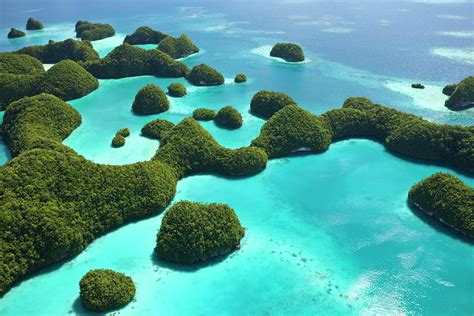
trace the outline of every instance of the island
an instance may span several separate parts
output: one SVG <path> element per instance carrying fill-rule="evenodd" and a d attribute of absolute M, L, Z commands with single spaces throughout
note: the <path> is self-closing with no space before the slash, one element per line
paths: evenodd
<path fill-rule="evenodd" d="M 474 188 L 467 185 L 460 179 L 450 174 L 439 172 L 419 182 L 412 187 L 408 194 L 408 199 L 410 203 L 423 212 L 433 217 L 442 223 L 461 233 L 470 238 L 474 238 Z"/>
<path fill-rule="evenodd" d="M 151 160 L 158 161 L 172 167 L 177 177 L 180 178 L 201 172 L 216 173 L 228 176 L 242 176 L 256 174 L 263 170 L 266 166 L 268 157 L 263 149 L 252 146 L 235 149 L 226 148 L 217 143 L 210 133 L 201 126 L 198 122 L 191 118 L 186 118 L 176 125 L 160 139 L 160 147 Z"/>
<path fill-rule="evenodd" d="M 133 113 L 144 115 L 156 114 L 164 112 L 169 109 L 169 101 L 166 96 L 163 90 L 159 87 L 153 84 L 148 84 L 140 89 L 136 95 L 132 107 Z"/>
<path fill-rule="evenodd" d="M 235 76 L 234 81 L 236 83 L 242 83 L 247 81 L 247 78 L 245 74 L 241 73 Z"/>
<path fill-rule="evenodd" d="M 128 128 L 122 128 L 117 131 L 111 143 L 112 147 L 116 148 L 121 147 L 125 145 L 126 139 L 124 139 L 130 135 L 130 132 Z"/>
<path fill-rule="evenodd" d="M 456 86 L 455 90 L 451 94 L 447 101 L 445 102 L 445 106 L 449 109 L 455 111 L 460 111 L 468 109 L 474 107 L 474 76 L 471 76 L 464 79 L 459 83 Z"/>
<path fill-rule="evenodd" d="M 124 42 L 132 45 L 155 44 L 160 43 L 164 38 L 168 36 L 168 35 L 159 31 L 154 30 L 151 28 L 146 26 L 142 26 L 137 28 L 134 33 L 125 37 Z"/>
<path fill-rule="evenodd" d="M 192 116 L 195 120 L 208 121 L 215 119 L 216 113 L 214 110 L 205 108 L 198 108 L 193 111 Z"/>
<path fill-rule="evenodd" d="M 126 141 L 125 137 L 119 134 L 118 134 L 114 136 L 111 143 L 112 147 L 117 148 L 124 146 Z"/>
<path fill-rule="evenodd" d="M 110 231 L 131 222 L 158 214 L 168 206 L 176 192 L 177 177 L 173 168 L 157 160 L 142 162 L 120 166 L 113 166 L 94 163 L 77 154 L 74 150 L 61 143 L 81 122 L 81 116 L 75 109 L 60 99 L 51 95 L 43 94 L 21 99 L 9 105 L 4 115 L 3 136 L 13 157 L 10 162 L 1 168 L 0 177 L 0 186 L 8 199 L 0 199 L 0 217 L 5 228 L 0 231 L 0 296 L 4 295 L 14 284 L 44 267 L 72 258 L 84 250 L 92 241 Z M 74 216 L 63 216 L 68 213 Z M 75 197 L 66 200 L 65 197 Z"/>
<path fill-rule="evenodd" d="M 92 41 L 100 40 L 106 38 L 110 37 L 115 35 L 115 31 L 113 27 L 109 24 L 92 23 L 92 22 L 78 20 L 75 26 L 76 37 L 81 38 L 81 40 Z"/>
<path fill-rule="evenodd" d="M 270 55 L 272 57 L 276 57 L 281 58 L 286 61 L 289 62 L 301 62 L 305 60 L 305 58 L 303 50 L 299 45 L 291 43 L 276 43 L 272 48 Z"/>
<path fill-rule="evenodd" d="M 15 28 L 11 28 L 7 36 L 9 39 L 14 38 L 22 37 L 26 35 L 24 32 Z"/>
<path fill-rule="evenodd" d="M 125 43 L 114 49 L 102 59 L 84 62 L 81 64 L 85 69 L 99 79 L 113 79 L 136 76 L 149 75 L 160 77 L 166 77 L 171 78 L 184 77 L 189 71 L 186 65 L 180 62 L 175 60 L 167 54 L 155 49 L 151 50 L 147 50 Z"/>
<path fill-rule="evenodd" d="M 187 93 L 186 88 L 183 84 L 179 83 L 172 83 L 167 87 L 168 91 L 168 95 L 174 97 L 182 97 L 186 95 Z"/>
<path fill-rule="evenodd" d="M 284 93 L 271 91 L 267 90 L 261 90 L 255 94 L 252 98 L 250 105 L 250 109 L 251 113 L 259 117 L 266 119 L 270 118 L 273 114 L 280 110 L 284 107 L 288 105 L 296 105 L 296 103 L 291 97 Z"/>
<path fill-rule="evenodd" d="M 44 28 L 44 27 L 43 23 L 38 20 L 31 17 L 27 20 L 26 27 L 26 29 L 29 30 L 39 30 Z"/>
<path fill-rule="evenodd" d="M 167 36 L 159 42 L 157 49 L 169 55 L 175 59 L 182 58 L 186 57 L 192 54 L 199 52 L 199 48 L 195 45 L 192 42 L 188 36 L 183 34 L 177 38 L 171 36 Z"/>
<path fill-rule="evenodd" d="M 63 60 L 68 59 L 78 62 L 79 61 L 88 61 L 99 60 L 99 55 L 93 48 L 90 42 L 84 41 L 78 41 L 71 39 L 66 39 L 68 40 L 55 42 L 51 41 L 45 45 L 38 45 L 25 47 L 19 50 L 18 53 L 29 55 L 38 59 L 43 63 L 53 64 Z"/>
<path fill-rule="evenodd" d="M 219 126 L 229 129 L 236 129 L 241 127 L 243 123 L 243 120 L 241 115 L 234 107 L 230 106 L 225 106 L 219 110 L 214 118 L 214 122 Z"/>
<path fill-rule="evenodd" d="M 452 94 L 455 90 L 457 86 L 457 84 L 450 84 L 448 85 L 447 85 L 443 88 L 442 93 L 446 95 L 447 96 L 451 96 Z"/>
<path fill-rule="evenodd" d="M 160 259 L 175 263 L 189 265 L 210 260 L 211 258 L 228 254 L 235 250 L 240 248 L 240 241 L 244 235 L 244 229 L 241 225 L 233 209 L 224 204 L 205 204 L 183 201 L 175 204 L 168 210 L 163 218 L 157 237 L 156 254 Z"/>
<path fill-rule="evenodd" d="M 193 67 L 191 71 L 187 77 L 190 83 L 196 86 L 211 86 L 220 85 L 224 84 L 224 79 L 223 75 L 213 68 L 205 64 L 200 64 Z"/>
<path fill-rule="evenodd" d="M 0 53 L 0 109 L 5 109 L 10 103 L 27 96 L 31 96 L 42 93 L 49 93 L 57 96 L 64 100 L 72 100 L 86 95 L 98 88 L 99 85 L 98 80 L 76 63 L 70 60 L 64 60 L 56 64 L 45 73 L 42 63 L 38 60 L 28 55 L 7 53 Z"/>
<path fill-rule="evenodd" d="M 425 89 L 425 86 L 420 83 L 415 83 L 411 85 L 412 88 L 417 89 Z"/>
<path fill-rule="evenodd" d="M 170 131 L 174 126 L 175 125 L 171 122 L 166 120 L 160 119 L 156 119 L 146 124 L 141 130 L 142 135 L 149 138 L 159 140 L 166 135 L 166 133 Z"/>
<path fill-rule="evenodd" d="M 85 309 L 95 312 L 104 312 L 122 307 L 131 302 L 135 295 L 136 288 L 132 278 L 121 273 L 108 269 L 95 269 L 90 271 L 81 278 L 79 285 L 80 289 L 80 300 Z"/>

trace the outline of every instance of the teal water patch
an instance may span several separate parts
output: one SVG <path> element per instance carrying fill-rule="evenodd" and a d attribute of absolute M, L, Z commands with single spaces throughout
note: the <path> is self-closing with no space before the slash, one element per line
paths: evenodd
<path fill-rule="evenodd" d="M 5 142 L 1 136 L 0 138 L 0 166 L 4 165 L 10 158 L 10 154 L 7 146 Z M 3 122 L 4 111 L 1 111 L 0 114 L 0 122 Z"/>
<path fill-rule="evenodd" d="M 259 315 L 263 314 L 300 315 L 323 313 L 330 315 L 365 314 L 447 314 L 468 315 L 473 311 L 469 294 L 474 273 L 469 260 L 458 260 L 472 256 L 472 246 L 450 235 L 424 217 L 420 218 L 408 208 L 406 201 L 407 191 L 413 183 L 441 169 L 405 161 L 388 154 L 381 145 L 367 140 L 349 140 L 332 145 L 329 151 L 320 155 L 298 156 L 271 161 L 264 172 L 249 178 L 229 179 L 208 175 L 189 177 L 179 182 L 175 201 L 184 200 L 227 203 L 233 207 L 246 230 L 241 249 L 222 260 L 200 268 L 180 269 L 155 260 L 153 253 L 161 216 L 128 225 L 97 240 L 75 259 L 23 282 L 6 294 L 0 307 L 1 315 L 36 314 L 79 314 L 83 311 L 77 300 L 79 279 L 91 268 L 111 268 L 132 276 L 137 286 L 137 296 L 133 302 L 119 312 L 124 315 L 159 313 L 170 315 L 221 314 Z M 463 180 L 473 186 L 474 180 L 460 176 Z"/>

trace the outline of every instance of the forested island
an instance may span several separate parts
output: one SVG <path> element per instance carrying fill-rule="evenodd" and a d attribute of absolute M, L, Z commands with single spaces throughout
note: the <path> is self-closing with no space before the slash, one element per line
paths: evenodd
<path fill-rule="evenodd" d="M 13 158 L 0 169 L 0 217 L 4 219 L 0 237 L 0 295 L 4 295 L 17 282 L 45 267 L 70 259 L 81 252 L 95 239 L 125 224 L 159 214 L 167 208 L 175 195 L 177 182 L 185 176 L 202 173 L 211 173 L 229 177 L 253 176 L 265 169 L 268 159 L 291 155 L 300 151 L 319 153 L 326 151 L 333 142 L 356 137 L 368 138 L 382 143 L 388 150 L 401 156 L 439 163 L 459 170 L 467 174 L 474 174 L 474 128 L 431 123 L 419 117 L 377 104 L 364 97 L 349 97 L 340 108 L 316 115 L 300 107 L 294 99 L 284 93 L 266 90 L 255 93 L 248 107 L 252 114 L 266 120 L 257 136 L 248 146 L 232 149 L 223 147 L 197 120 L 213 120 L 217 125 L 230 129 L 237 129 L 243 125 L 242 115 L 234 107 L 226 106 L 217 111 L 196 107 L 191 116 L 174 123 L 154 116 L 141 130 L 143 136 L 160 141 L 158 149 L 149 161 L 120 166 L 98 164 L 86 159 L 62 143 L 83 121 L 79 112 L 64 101 L 83 97 L 98 88 L 100 79 L 111 79 L 147 75 L 169 78 L 183 77 L 194 86 L 218 86 L 224 84 L 224 75 L 204 63 L 190 68 L 177 59 L 199 51 L 187 36 L 174 37 L 142 26 L 101 59 L 89 41 L 112 36 L 114 31 L 105 25 L 79 21 L 75 29 L 83 41 L 68 40 L 23 48 L 16 52 L 0 54 L 0 106 L 5 112 L 2 128 L 3 137 Z M 201 263 L 230 253 L 239 248 L 245 231 L 231 206 L 217 203 L 205 204 L 178 201 L 165 214 L 157 235 L 155 254 L 159 259 L 183 265 Z M 410 202 L 468 236 L 473 237 L 473 189 L 452 176 L 437 174 L 414 186 L 409 193 Z M 93 270 L 85 275 L 80 284 L 80 299 L 85 307 L 94 311 L 103 311 L 122 306 L 131 301 L 136 293 L 132 278 L 110 270 Z M 138 115 L 158 114 L 167 111 L 171 104 L 161 87 L 149 83 L 137 91 L 131 110 Z M 472 100 L 472 76 L 445 90 L 450 96 L 446 106 L 467 108 Z M 305 60 L 300 47 L 293 44 L 276 44 L 272 54 L 291 62 Z M 124 145 L 131 131 L 122 127 L 107 146 L 119 147 Z M 183 97 L 188 93 L 184 84 L 173 82 L 168 87 L 169 97 Z M 157 49 L 145 50 L 131 44 L 157 44 Z M 237 83 L 246 82 L 246 75 L 240 74 L 233 79 Z M 56 63 L 47 72 L 42 63 Z"/>

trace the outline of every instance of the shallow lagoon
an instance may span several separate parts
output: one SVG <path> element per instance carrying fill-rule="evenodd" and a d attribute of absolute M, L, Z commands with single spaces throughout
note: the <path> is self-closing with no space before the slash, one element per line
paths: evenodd
<path fill-rule="evenodd" d="M 472 288 L 474 277 L 472 245 L 450 234 L 441 226 L 410 210 L 406 203 L 406 193 L 414 183 L 438 171 L 456 172 L 440 167 L 401 159 L 389 153 L 379 144 L 366 140 L 351 140 L 333 144 L 324 154 L 295 156 L 270 161 L 266 170 L 254 177 L 231 179 L 210 175 L 192 176 L 179 182 L 176 200 L 228 203 L 234 208 L 246 230 L 241 250 L 218 262 L 197 269 L 185 270 L 155 261 L 152 256 L 156 235 L 162 215 L 125 226 L 97 240 L 76 258 L 22 282 L 0 300 L 0 315 L 39 314 L 43 315 L 82 314 L 83 310 L 77 300 L 79 279 L 91 268 L 111 268 L 131 275 L 137 283 L 137 299 L 119 312 L 126 315 L 158 313 L 170 315 L 213 314 L 422 314 L 472 314 L 474 310 Z M 243 113 L 244 127 L 235 131 L 223 130 L 211 122 L 201 123 L 222 145 L 234 148 L 247 145 L 258 133 L 263 121 L 247 113 L 252 94 L 261 89 L 281 90 L 293 96 L 300 105 L 315 113 L 338 107 L 347 96 L 366 95 L 375 101 L 443 123 L 470 125 L 474 124 L 474 110 L 459 113 L 449 112 L 443 106 L 445 98 L 438 90 L 455 79 L 454 70 L 447 71 L 448 80 L 442 77 L 440 68 L 414 75 L 409 60 L 405 69 L 392 70 L 393 65 L 381 66 L 377 71 L 360 69 L 368 60 L 346 63 L 350 58 L 332 50 L 369 25 L 345 25 L 337 18 L 319 16 L 331 11 L 325 3 L 313 19 L 304 18 L 315 4 L 291 7 L 300 13 L 299 18 L 280 17 L 293 21 L 291 25 L 277 25 L 264 18 L 243 23 L 239 19 L 243 11 L 228 12 L 218 4 L 206 3 L 207 8 L 169 8 L 158 15 L 139 16 L 113 9 L 105 22 L 112 23 L 119 33 L 116 37 L 93 43 L 102 56 L 109 51 L 137 26 L 145 24 L 176 35 L 185 31 L 205 52 L 184 60 L 189 66 L 205 62 L 222 71 L 228 82 L 222 87 L 199 88 L 190 86 L 181 79 L 160 79 L 148 76 L 115 80 L 101 80 L 99 89 L 84 98 L 68 102 L 81 112 L 83 123 L 64 143 L 97 163 L 126 164 L 150 159 L 160 144 L 140 136 L 140 129 L 147 122 L 159 117 L 178 123 L 198 107 L 219 108 L 230 103 Z M 175 81 L 186 83 L 189 94 L 183 98 L 170 98 L 171 106 L 168 112 L 148 117 L 132 115 L 131 106 L 136 90 L 148 83 L 154 83 L 163 88 Z M 60 39 L 72 36 L 71 21 L 88 16 L 78 7 L 74 13 L 67 14 L 45 32 L 13 43 L 0 40 L 1 50 L 12 50 L 25 45 L 46 43 L 49 38 Z M 262 56 L 267 46 L 280 39 L 291 40 L 294 34 L 305 49 L 312 62 L 291 66 Z M 467 10 L 458 4 L 441 8 L 404 3 L 399 9 L 413 10 L 393 13 L 391 29 L 376 31 L 391 37 L 402 13 L 412 16 L 422 8 L 431 14 L 428 19 L 440 19 L 453 29 L 452 19 L 439 18 L 440 13 L 462 16 Z M 124 126 L 132 132 L 124 147 L 114 150 L 109 144 L 116 131 Z M 465 47 L 465 39 L 434 35 L 437 47 Z M 354 29 L 351 34 L 324 32 L 315 35 L 313 27 L 319 23 L 331 24 L 324 27 Z M 429 47 L 414 47 L 416 54 L 423 50 L 423 63 L 437 65 L 439 57 L 431 55 Z M 459 75 L 463 75 L 467 65 L 456 59 L 445 59 Z M 238 72 L 246 72 L 250 81 L 241 85 L 232 84 L 230 79 Z M 421 80 L 428 85 L 425 91 L 407 89 L 408 84 Z M 386 48 L 376 47 L 370 58 L 380 61 Z M 0 162 L 7 162 L 8 156 L 4 144 L 0 142 Z M 312 43 L 313 36 L 326 40 L 317 47 Z M 457 19 L 460 29 L 465 30 L 467 21 Z M 474 179 L 461 176 L 469 185 L 474 185 Z M 422 46 L 427 43 L 409 43 Z"/>

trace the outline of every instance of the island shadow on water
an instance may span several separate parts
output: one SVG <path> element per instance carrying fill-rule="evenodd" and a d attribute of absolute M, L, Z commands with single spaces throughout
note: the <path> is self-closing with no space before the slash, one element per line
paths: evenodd
<path fill-rule="evenodd" d="M 426 213 L 414 205 L 407 199 L 406 204 L 416 217 L 417 217 L 422 221 L 437 231 L 441 233 L 449 236 L 449 237 L 467 244 L 474 246 L 474 239 L 472 239 L 458 231 L 443 223 L 437 219 L 433 216 Z"/>
<path fill-rule="evenodd" d="M 201 269 L 211 267 L 218 264 L 222 262 L 233 255 L 237 251 L 237 249 L 229 253 L 218 256 L 213 257 L 204 262 L 192 264 L 191 265 L 181 264 L 171 262 L 158 258 L 154 249 L 150 257 L 154 265 L 158 266 L 158 267 L 172 270 L 182 272 L 187 272 L 191 273 Z"/>

